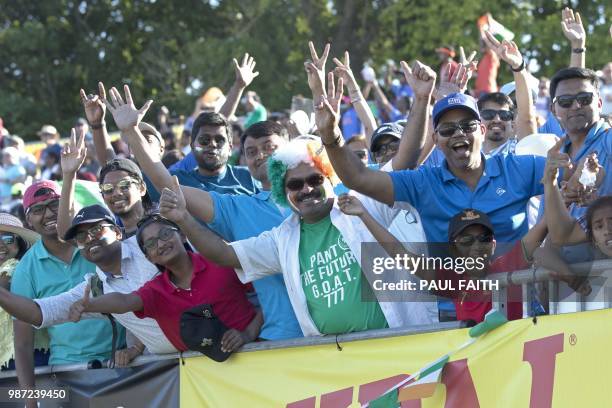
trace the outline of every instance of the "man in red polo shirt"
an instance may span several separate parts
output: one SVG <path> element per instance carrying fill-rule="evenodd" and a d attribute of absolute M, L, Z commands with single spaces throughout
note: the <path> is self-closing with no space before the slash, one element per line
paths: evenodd
<path fill-rule="evenodd" d="M 188 349 L 180 335 L 180 323 L 183 312 L 203 304 L 211 304 L 214 313 L 229 330 L 224 333 L 221 342 L 221 349 L 225 352 L 234 352 L 244 344 L 257 339 L 263 321 L 262 314 L 256 311 L 246 297 L 245 288 L 240 282 L 232 269 L 221 267 L 207 260 L 199 254 L 186 250 L 184 237 L 176 224 L 158 215 L 150 215 L 140 221 L 136 237 L 139 245 L 149 260 L 162 268 L 162 273 L 134 292 L 127 294 L 113 293 L 89 299 L 89 290 L 86 289 L 84 298 L 72 305 L 71 312 L 71 320 L 78 321 L 82 313 L 89 312 L 112 313 L 121 313 L 134 312 L 137 317 L 144 318 L 149 317 L 155 319 L 170 342 L 179 350 L 184 351 Z"/>

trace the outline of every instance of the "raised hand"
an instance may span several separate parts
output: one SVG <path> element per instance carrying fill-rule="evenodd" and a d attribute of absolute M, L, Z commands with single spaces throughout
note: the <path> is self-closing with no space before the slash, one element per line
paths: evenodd
<path fill-rule="evenodd" d="M 566 139 L 562 138 L 557 141 L 557 143 L 548 151 L 546 164 L 542 181 L 543 184 L 550 183 L 555 185 L 558 175 L 558 168 L 564 168 L 571 169 L 572 165 L 570 157 L 567 153 L 562 153 L 561 149 Z"/>
<path fill-rule="evenodd" d="M 307 74 L 309 87 L 317 97 L 324 94 L 325 84 L 325 66 L 330 50 L 330 43 L 326 44 L 321 57 L 319 57 L 315 49 L 312 41 L 308 41 L 311 56 L 311 60 L 306 61 L 304 64 Z"/>
<path fill-rule="evenodd" d="M 353 73 L 350 67 L 350 59 L 348 51 L 345 51 L 344 56 L 344 62 L 342 62 L 336 58 L 333 58 L 333 62 L 336 64 L 336 68 L 334 70 L 335 75 L 342 79 L 344 83 L 350 91 L 359 89 Z"/>
<path fill-rule="evenodd" d="M 149 100 L 139 109 L 136 108 L 132 99 L 131 93 L 128 85 L 124 85 L 125 101 L 121 95 L 115 87 L 111 88 L 109 92 L 110 102 L 106 97 L 103 101 L 112 115 L 118 128 L 122 131 L 137 127 L 151 105 L 153 101 Z"/>
<path fill-rule="evenodd" d="M 400 64 L 406 80 L 416 96 L 421 97 L 430 97 L 434 88 L 436 79 L 436 73 L 429 66 L 425 65 L 418 61 L 414 63 L 412 69 L 405 61 L 401 61 Z"/>
<path fill-rule="evenodd" d="M 472 51 L 466 59 L 465 55 L 465 51 L 461 45 L 459 48 L 460 53 L 459 58 L 459 64 L 465 67 L 467 71 L 467 75 L 466 88 L 467 86 L 467 81 L 472 78 L 473 73 L 477 70 L 478 60 L 475 60 L 477 53 L 476 51 Z"/>
<path fill-rule="evenodd" d="M 434 93 L 435 100 L 439 100 L 452 93 L 463 93 L 467 87 L 467 83 L 471 74 L 469 74 L 470 68 L 460 64 L 457 67 L 451 75 L 451 66 L 449 64 L 442 74 L 438 87 Z"/>
<path fill-rule="evenodd" d="M 328 75 L 328 86 L 327 93 L 320 97 L 319 100 L 315 104 L 315 123 L 322 136 L 333 134 L 335 130 L 338 126 L 340 121 L 340 106 L 343 93 L 343 79 L 339 77 L 337 86 L 336 88 L 334 81 L 334 75 L 332 71 Z"/>
<path fill-rule="evenodd" d="M 236 77 L 236 81 L 241 87 L 245 88 L 251 84 L 255 77 L 259 75 L 259 71 L 254 71 L 256 63 L 253 57 L 246 53 L 245 53 L 242 60 L 242 63 L 239 65 L 237 60 L 234 57 L 233 61 L 235 72 Z"/>
<path fill-rule="evenodd" d="M 582 23 L 580 15 L 578 12 L 574 13 L 572 9 L 566 7 L 562 12 L 561 26 L 565 37 L 569 40 L 572 45 L 578 47 L 584 46 L 586 39 L 586 33 Z"/>
<path fill-rule="evenodd" d="M 99 95 L 90 94 L 86 95 L 84 90 L 80 88 L 80 95 L 87 119 L 90 125 L 99 125 L 104 121 L 106 110 L 106 106 L 103 101 L 107 97 L 103 83 L 98 82 Z"/>
<path fill-rule="evenodd" d="M 68 142 L 65 143 L 61 152 L 61 166 L 63 174 L 68 175 L 75 175 L 83 164 L 86 157 L 87 150 L 85 143 L 85 137 L 82 126 L 78 130 L 74 128 L 71 129 L 71 134 Z"/>
<path fill-rule="evenodd" d="M 577 164 L 576 169 L 565 185 L 565 192 L 568 194 L 572 194 L 576 195 L 567 197 L 567 201 L 575 202 L 582 206 L 588 205 L 597 198 L 597 189 L 602 184 L 605 177 L 605 168 L 599 164 L 596 152 L 591 154 L 584 158 Z M 587 170 L 595 174 L 594 180 L 588 180 L 593 182 L 591 183 L 585 184 L 585 173 Z"/>
<path fill-rule="evenodd" d="M 180 186 L 177 177 L 173 175 L 171 188 L 164 188 L 161 193 L 159 204 L 160 215 L 169 220 L 178 224 L 185 219 L 187 213 L 185 200 Z"/>
<path fill-rule="evenodd" d="M 483 38 L 488 48 L 497 54 L 499 58 L 509 64 L 512 69 L 518 69 L 523 62 L 523 57 L 516 44 L 512 41 L 503 40 L 502 42 L 498 41 L 490 31 L 485 31 L 485 34 Z"/>
<path fill-rule="evenodd" d="M 69 321 L 76 322 L 80 321 L 82 315 L 86 310 L 87 306 L 89 305 L 90 295 L 90 285 L 88 284 L 85 288 L 83 298 L 73 303 L 70 308 L 69 315 Z"/>
<path fill-rule="evenodd" d="M 357 197 L 352 196 L 348 194 L 343 194 L 338 197 L 338 206 L 342 212 L 348 215 L 360 216 L 364 214 L 366 210 L 363 205 Z"/>

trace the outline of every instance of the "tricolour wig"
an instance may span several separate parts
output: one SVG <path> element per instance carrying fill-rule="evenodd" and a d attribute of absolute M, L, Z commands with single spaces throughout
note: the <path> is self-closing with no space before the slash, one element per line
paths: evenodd
<path fill-rule="evenodd" d="M 268 160 L 268 175 L 271 185 L 271 191 L 272 197 L 280 206 L 289 207 L 285 190 L 285 178 L 287 170 L 296 168 L 301 163 L 311 164 L 321 172 L 334 185 L 338 184 L 339 180 L 332 166 L 328 156 L 324 148 L 318 138 L 304 138 L 300 137 L 279 148 Z"/>

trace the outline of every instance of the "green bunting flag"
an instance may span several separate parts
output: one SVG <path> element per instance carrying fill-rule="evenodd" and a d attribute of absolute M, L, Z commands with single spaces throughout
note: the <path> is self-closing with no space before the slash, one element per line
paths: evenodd
<path fill-rule="evenodd" d="M 484 321 L 471 328 L 469 331 L 469 337 L 475 338 L 480 336 L 508 322 L 507 318 L 502 313 L 495 309 L 491 309 L 485 316 Z"/>

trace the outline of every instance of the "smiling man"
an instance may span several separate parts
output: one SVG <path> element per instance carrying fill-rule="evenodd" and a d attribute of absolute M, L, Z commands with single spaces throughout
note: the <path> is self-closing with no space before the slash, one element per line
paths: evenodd
<path fill-rule="evenodd" d="M 361 243 L 375 241 L 360 219 L 343 214 L 336 205 L 333 186 L 338 180 L 321 144 L 316 141 L 298 138 L 281 147 L 270 157 L 268 175 L 270 180 L 272 197 L 280 206 L 292 208 L 293 214 L 277 227 L 251 238 L 228 243 L 202 227 L 188 215 L 174 221 L 190 236 L 193 244 L 208 258 L 217 264 L 234 267 L 242 282 L 256 282 L 271 275 L 282 273 L 295 314 L 305 336 L 336 334 L 389 327 L 399 327 L 432 322 L 425 303 L 363 301 L 361 289 L 367 290 L 368 283 L 361 269 Z M 173 187 L 173 194 L 167 193 L 160 202 L 162 213 L 164 208 L 180 209 L 186 206 L 181 189 Z M 359 160 L 351 151 L 352 156 Z"/>
<path fill-rule="evenodd" d="M 482 96 L 478 99 L 478 107 L 482 121 L 486 128 L 485 139 L 482 150 L 486 158 L 498 154 L 514 153 L 515 148 L 517 141 L 514 127 L 515 107 L 511 99 L 506 95 L 502 93 L 489 93 Z"/>
<path fill-rule="evenodd" d="M 70 289 L 84 279 L 85 275 L 95 271 L 95 265 L 91 263 L 73 246 L 58 239 L 57 220 L 60 197 L 59 185 L 51 181 L 42 181 L 33 184 L 25 191 L 23 201 L 27 222 L 32 229 L 41 235 L 41 239 L 30 248 L 18 264 L 12 278 L 11 292 L 29 299 L 44 298 L 59 294 Z M 76 325 L 59 325 L 48 329 L 50 340 L 50 365 L 80 363 L 96 359 L 102 360 L 110 357 L 112 332 L 110 324 L 106 321 L 84 321 Z M 33 352 L 33 340 L 34 330 L 30 324 L 14 320 L 16 365 L 19 381 L 22 388 L 34 387 Z"/>
<path fill-rule="evenodd" d="M 541 180 L 546 159 L 531 156 L 497 155 L 486 160 L 481 152 L 485 131 L 476 102 L 473 98 L 464 94 L 454 93 L 437 102 L 433 109 L 434 141 L 445 157 L 441 167 L 421 167 L 416 170 L 409 170 L 387 173 L 365 168 L 342 143 L 337 126 L 338 115 L 328 103 L 317 108 L 322 138 L 335 169 L 346 186 L 382 202 L 392 205 L 397 201 L 411 203 L 420 214 L 428 242 L 445 243 L 448 229 L 448 223 L 452 216 L 465 208 L 475 208 L 487 214 L 490 218 L 499 242 L 515 242 L 527 234 L 526 204 L 530 197 L 543 193 Z M 424 111 L 420 113 L 425 124 L 428 113 Z"/>

